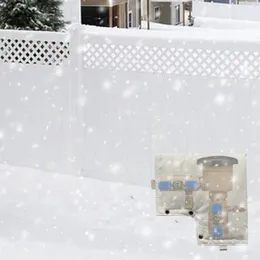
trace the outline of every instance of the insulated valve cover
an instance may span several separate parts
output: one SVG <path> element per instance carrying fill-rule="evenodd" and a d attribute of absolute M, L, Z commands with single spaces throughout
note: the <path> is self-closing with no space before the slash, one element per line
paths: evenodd
<path fill-rule="evenodd" d="M 199 245 L 216 245 L 221 246 L 221 251 L 226 245 L 247 244 L 248 239 L 247 230 L 248 225 L 247 208 L 246 155 L 229 156 L 217 155 L 188 155 L 182 156 L 167 154 L 160 154 L 155 157 L 155 180 L 152 185 L 156 192 L 156 210 L 158 216 L 174 216 L 181 215 L 194 217 L 197 225 L 197 240 Z"/>

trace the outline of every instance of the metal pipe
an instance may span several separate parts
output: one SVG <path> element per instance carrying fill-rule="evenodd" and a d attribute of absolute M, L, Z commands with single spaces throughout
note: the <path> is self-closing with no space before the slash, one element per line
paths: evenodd
<path fill-rule="evenodd" d="M 150 30 L 150 0 L 147 0 L 147 29 Z"/>
<path fill-rule="evenodd" d="M 183 8 L 182 12 L 183 10 L 183 26 L 185 26 L 185 2 L 182 3 Z"/>
<path fill-rule="evenodd" d="M 126 15 L 126 28 L 129 28 L 129 13 L 128 10 L 129 12 L 128 8 L 129 10 L 128 6 L 128 2 L 127 1 L 125 5 Z"/>
<path fill-rule="evenodd" d="M 142 22 L 141 15 L 142 17 L 141 10 L 141 0 L 139 0 L 138 2 L 139 6 L 138 13 L 139 18 L 138 16 L 139 22 L 139 29 L 143 28 L 142 27 Z"/>
<path fill-rule="evenodd" d="M 109 27 L 113 27 L 113 7 L 111 6 L 109 6 Z"/>

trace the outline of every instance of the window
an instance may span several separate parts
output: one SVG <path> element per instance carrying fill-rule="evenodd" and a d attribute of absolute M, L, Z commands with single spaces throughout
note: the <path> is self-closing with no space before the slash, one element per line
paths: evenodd
<path fill-rule="evenodd" d="M 176 5 L 175 8 L 175 22 L 176 26 L 178 23 L 179 25 L 181 21 L 180 20 L 180 5 Z"/>
<path fill-rule="evenodd" d="M 128 27 L 131 28 L 132 28 L 132 22 L 133 20 L 132 11 L 129 11 L 128 14 Z"/>
<path fill-rule="evenodd" d="M 155 21 L 158 21 L 160 18 L 160 8 L 158 5 L 157 8 L 156 6 L 154 10 L 155 12 L 154 17 Z"/>

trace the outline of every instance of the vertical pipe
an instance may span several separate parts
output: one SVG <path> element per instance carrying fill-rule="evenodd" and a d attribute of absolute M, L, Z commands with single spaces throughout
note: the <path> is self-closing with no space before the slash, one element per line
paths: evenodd
<path fill-rule="evenodd" d="M 185 191 L 185 209 L 190 210 L 192 210 L 193 206 L 193 196 L 192 191 L 188 190 L 189 191 Z"/>
<path fill-rule="evenodd" d="M 113 7 L 111 6 L 109 6 L 109 27 L 113 27 Z"/>
<path fill-rule="evenodd" d="M 185 26 L 185 2 L 182 2 L 183 12 L 183 16 L 182 14 L 183 18 L 183 26 Z"/>
<path fill-rule="evenodd" d="M 118 28 L 120 28 L 120 20 L 119 22 L 120 14 L 120 4 L 116 6 L 116 15 L 115 13 L 116 19 L 116 25 L 114 25 Z"/>
<path fill-rule="evenodd" d="M 141 0 L 138 1 L 139 5 L 138 13 L 139 25 L 139 29 L 143 28 L 142 27 L 142 23 L 141 25 L 142 22 L 141 17 Z"/>
<path fill-rule="evenodd" d="M 221 239 L 228 238 L 228 224 L 227 197 L 227 193 L 225 192 L 210 192 L 209 213 L 208 220 L 208 231 L 210 235 L 211 235 L 213 239 Z"/>
<path fill-rule="evenodd" d="M 147 0 L 147 29 L 150 30 L 150 0 Z"/>
<path fill-rule="evenodd" d="M 126 18 L 126 22 L 125 20 L 126 24 L 126 27 L 124 28 L 129 28 L 128 19 L 129 21 L 128 7 L 128 0 L 125 4 L 125 8 Z"/>

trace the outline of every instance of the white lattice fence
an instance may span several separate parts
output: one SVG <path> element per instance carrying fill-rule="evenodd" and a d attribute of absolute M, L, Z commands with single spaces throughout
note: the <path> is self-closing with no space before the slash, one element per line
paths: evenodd
<path fill-rule="evenodd" d="M 226 77 L 253 78 L 259 78 L 260 74 L 260 52 L 246 52 L 218 50 L 189 49 L 177 48 L 146 47 L 117 45 L 87 44 L 87 49 L 84 55 L 85 67 L 116 70 L 145 72 L 174 74 L 179 75 L 206 76 Z"/>
<path fill-rule="evenodd" d="M 67 61 L 70 53 L 69 48 L 69 43 L 66 34 L 58 33 L 33 32 L 7 31 L 2 30 L 0 40 L 0 62 L 16 63 L 27 64 L 50 65 L 59 65 Z"/>
<path fill-rule="evenodd" d="M 105 35 L 94 33 L 90 30 L 85 32 L 82 37 L 83 45 L 83 63 L 85 68 L 98 69 L 106 69 L 120 71 L 145 72 L 152 73 L 181 75 L 222 77 L 233 78 L 260 79 L 260 52 L 258 48 L 260 41 L 248 42 L 229 40 L 218 40 L 217 36 L 215 38 L 204 40 L 202 36 L 187 38 L 191 31 L 186 31 L 183 35 L 172 36 L 165 38 L 154 37 L 153 35 L 146 37 L 138 36 L 136 31 L 133 36 L 124 37 L 112 31 Z"/>

